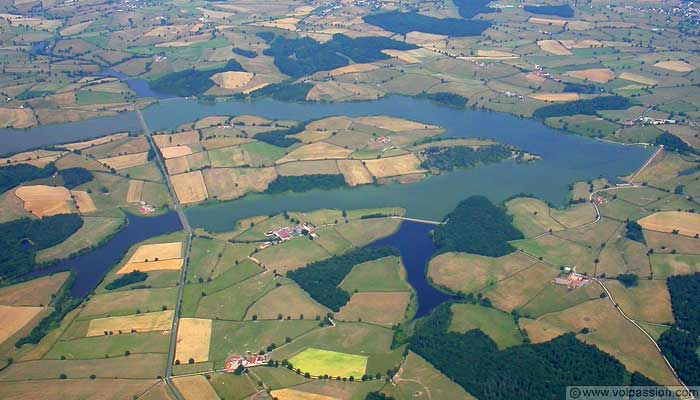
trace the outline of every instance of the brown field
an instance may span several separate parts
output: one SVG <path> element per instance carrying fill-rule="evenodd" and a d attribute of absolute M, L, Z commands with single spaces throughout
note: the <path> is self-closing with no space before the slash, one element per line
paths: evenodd
<path fill-rule="evenodd" d="M 296 25 L 301 21 L 297 18 L 291 17 L 286 17 L 288 18 L 283 18 L 270 21 L 260 22 L 252 24 L 254 25 L 266 27 L 275 28 L 292 31 L 298 30 Z"/>
<path fill-rule="evenodd" d="M 253 315 L 256 315 L 258 320 L 273 319 L 277 319 L 279 313 L 285 317 L 290 316 L 294 319 L 296 319 L 303 315 L 307 318 L 311 318 L 319 315 L 326 315 L 330 310 L 313 300 L 309 295 L 296 285 L 290 284 L 276 288 L 266 294 L 253 304 L 248 310 L 244 319 L 251 319 Z"/>
<path fill-rule="evenodd" d="M 352 152 L 352 150 L 324 142 L 317 142 L 299 147 L 277 161 L 278 165 L 279 164 L 291 161 L 304 160 L 344 159 L 347 158 Z"/>
<path fill-rule="evenodd" d="M 700 214 L 675 211 L 666 211 L 664 212 L 658 212 L 648 216 L 638 221 L 641 226 L 645 229 L 669 233 L 677 230 L 680 235 L 693 236 L 700 234 Z"/>
<path fill-rule="evenodd" d="M 340 171 L 344 176 L 345 180 L 348 185 L 353 186 L 372 183 L 373 182 L 372 175 L 363 164 L 361 160 L 338 160 L 337 165 Z"/>
<path fill-rule="evenodd" d="M 175 175 L 187 172 L 190 168 L 190 163 L 189 165 L 188 157 L 179 157 L 177 158 L 166 159 L 165 162 L 166 168 L 169 175 Z"/>
<path fill-rule="evenodd" d="M 123 139 L 128 137 L 128 133 L 119 133 L 110 135 L 86 141 L 60 145 L 62 147 L 72 151 L 75 150 L 79 150 L 103 144 L 108 143 L 112 141 Z"/>
<path fill-rule="evenodd" d="M 449 37 L 445 35 L 427 33 L 416 31 L 412 32 L 408 32 L 405 36 L 405 41 L 410 44 L 425 44 L 433 42 L 443 41 Z"/>
<path fill-rule="evenodd" d="M 396 132 L 413 130 L 436 129 L 439 127 L 432 125 L 400 118 L 381 116 L 373 116 L 371 117 L 356 118 L 356 122 Z"/>
<path fill-rule="evenodd" d="M 20 129 L 30 127 L 36 125 L 37 121 L 32 109 L 28 108 L 22 109 L 16 109 L 0 108 L 0 127 L 11 127 Z"/>
<path fill-rule="evenodd" d="M 101 379 L 91 380 L 85 379 L 71 380 L 46 379 L 48 380 L 37 380 L 0 383 L 0 392 L 5 400 L 44 400 L 49 392 L 53 398 L 94 400 L 115 399 L 126 399 L 141 394 L 157 381 L 150 379 Z"/>
<path fill-rule="evenodd" d="M 184 262 L 183 259 L 172 259 L 168 260 L 164 260 L 145 262 L 130 262 L 123 266 L 116 274 L 126 274 L 135 271 L 139 271 L 144 272 L 160 270 L 180 270 L 182 267 Z"/>
<path fill-rule="evenodd" d="M 319 394 L 302 391 L 297 390 L 288 388 L 283 388 L 285 389 L 274 390 L 270 393 L 274 399 L 283 400 L 339 400 L 335 397 L 332 397 Z"/>
<path fill-rule="evenodd" d="M 177 334 L 177 341 L 175 359 L 185 364 L 191 357 L 197 362 L 208 361 L 209 349 L 210 345 L 212 321 L 208 319 L 185 318 L 181 318 L 179 322 L 179 326 Z"/>
<path fill-rule="evenodd" d="M 204 177 L 209 195 L 220 200 L 225 200 L 234 199 L 242 196 L 249 192 L 260 192 L 265 190 L 268 186 L 277 176 L 275 168 L 212 168 L 204 171 Z"/>
<path fill-rule="evenodd" d="M 52 300 L 51 295 L 57 293 L 60 288 L 68 277 L 68 272 L 64 272 L 5 287 L 0 289 L 0 304 L 10 306 L 44 306 L 49 304 Z"/>
<path fill-rule="evenodd" d="M 509 312 L 524 305 L 531 299 L 544 287 L 559 274 L 558 268 L 551 267 L 543 263 L 539 263 L 504 279 L 498 282 L 494 288 L 488 288 L 485 294 L 492 302 L 495 307 L 504 311 Z"/>
<path fill-rule="evenodd" d="M 175 158 L 192 154 L 192 151 L 190 147 L 185 145 L 180 146 L 176 146 L 164 147 L 160 149 L 162 154 L 165 159 Z"/>
<path fill-rule="evenodd" d="M 129 186 L 127 194 L 127 203 L 134 203 L 140 201 L 145 181 L 132 180 L 129 182 Z"/>
<path fill-rule="evenodd" d="M 350 300 L 336 315 L 337 319 L 345 321 L 356 321 L 360 319 L 365 322 L 391 326 L 404 320 L 405 312 L 410 300 L 411 292 L 360 292 L 353 294 Z"/>
<path fill-rule="evenodd" d="M 33 165 L 41 168 L 42 167 L 55 160 L 66 152 L 57 151 L 37 150 L 25 152 L 15 154 L 7 158 L 0 158 L 0 167 L 2 167 L 18 163 L 23 163 Z"/>
<path fill-rule="evenodd" d="M 142 165 L 148 162 L 147 155 L 148 157 L 148 152 L 141 152 L 143 153 L 138 153 L 126 155 L 107 158 L 102 159 L 98 159 L 99 163 L 105 164 L 110 168 L 118 170 L 129 168 L 137 166 Z"/>
<path fill-rule="evenodd" d="M 613 71 L 607 68 L 594 68 L 592 69 L 587 69 L 583 70 L 571 71 L 567 72 L 566 75 L 579 79 L 583 80 L 587 80 L 599 83 L 606 83 L 615 78 L 615 75 Z"/>
<path fill-rule="evenodd" d="M 199 142 L 199 133 L 195 129 L 190 131 L 183 132 L 172 134 L 164 134 L 154 135 L 153 138 L 154 141 L 159 148 L 172 146 L 183 145 L 195 144 Z"/>
<path fill-rule="evenodd" d="M 124 316 L 109 317 L 90 320 L 86 335 L 87 337 L 96 336 L 103 336 L 105 331 L 116 334 L 120 331 L 125 334 L 129 333 L 133 330 L 137 332 L 169 331 L 172 327 L 172 322 L 174 314 L 173 309 L 164 311 Z"/>
<path fill-rule="evenodd" d="M 658 82 L 654 79 L 637 74 L 628 72 L 624 72 L 620 74 L 619 78 L 622 79 L 638 83 L 645 85 L 650 86 L 656 85 Z"/>
<path fill-rule="evenodd" d="M 551 340 L 566 333 L 566 330 L 562 328 L 543 321 L 526 318 L 520 318 L 518 322 L 520 328 L 526 330 L 528 337 L 534 344 L 546 342 Z"/>
<path fill-rule="evenodd" d="M 211 77 L 211 80 L 219 86 L 226 89 L 239 89 L 245 87 L 253 78 L 253 74 L 248 72 L 230 71 L 218 73 Z"/>
<path fill-rule="evenodd" d="M 376 64 L 352 64 L 347 66 L 339 68 L 332 70 L 327 74 L 334 77 L 343 75 L 347 74 L 363 72 L 369 72 L 375 70 L 379 68 Z"/>
<path fill-rule="evenodd" d="M 539 93 L 528 96 L 531 98 L 538 100 L 549 102 L 568 102 L 575 101 L 579 99 L 579 93 Z"/>
<path fill-rule="evenodd" d="M 129 260 L 129 262 L 142 262 L 158 260 L 164 260 L 182 258 L 182 242 L 171 242 L 169 243 L 163 243 L 143 245 L 138 248 Z"/>
<path fill-rule="evenodd" d="M 537 43 L 540 49 L 551 54 L 558 55 L 572 55 L 572 53 L 557 40 L 542 40 Z"/>
<path fill-rule="evenodd" d="M 283 176 L 297 176 L 315 174 L 326 174 L 335 175 L 340 173 L 338 166 L 335 160 L 316 160 L 314 161 L 296 161 L 277 165 L 276 168 L 277 174 Z"/>
<path fill-rule="evenodd" d="M 25 307 L 0 305 L 0 320 L 4 322 L 0 326 L 0 343 L 2 343 L 22 328 L 28 323 L 40 312 L 45 308 L 41 307 Z"/>
<path fill-rule="evenodd" d="M 538 17 L 532 17 L 527 20 L 531 23 L 543 25 L 547 25 L 559 27 L 564 27 L 569 21 L 564 20 L 560 19 L 540 18 Z"/>
<path fill-rule="evenodd" d="M 671 299 L 665 280 L 640 280 L 639 284 L 635 287 L 627 288 L 617 281 L 606 282 L 606 286 L 611 293 L 616 302 L 627 315 L 634 320 L 665 324 L 674 322 L 674 318 L 671 305 Z"/>
<path fill-rule="evenodd" d="M 71 191 L 71 193 L 75 199 L 76 205 L 81 214 L 95 212 L 97 209 L 92 199 L 89 194 L 85 191 Z"/>
<path fill-rule="evenodd" d="M 184 398 L 186 400 L 219 400 L 220 398 L 207 379 L 202 375 L 194 375 L 192 376 L 186 376 L 174 378 L 173 381 L 178 390 Z"/>
<path fill-rule="evenodd" d="M 366 167 L 373 176 L 380 178 L 425 172 L 426 171 L 420 168 L 420 161 L 414 153 L 404 155 L 377 159 L 365 160 L 363 162 Z"/>
<path fill-rule="evenodd" d="M 61 30 L 60 31 L 61 36 L 68 36 L 75 35 L 80 33 L 89 27 L 94 21 L 94 20 L 84 22 L 75 24 L 67 27 Z"/>
<path fill-rule="evenodd" d="M 696 69 L 696 67 L 683 61 L 662 61 L 653 65 L 656 67 L 677 72 L 690 72 Z"/>
<path fill-rule="evenodd" d="M 204 181 L 201 171 L 192 172 L 171 176 L 170 178 L 179 201 L 183 204 L 193 203 L 205 200 L 208 198 L 207 188 Z"/>
<path fill-rule="evenodd" d="M 60 214 L 71 213 L 69 202 L 72 201 L 69 190 L 63 187 L 56 187 L 41 185 L 33 186 L 22 186 L 16 189 L 15 193 L 24 203 L 24 209 L 40 217 L 49 216 Z"/>
<path fill-rule="evenodd" d="M 386 49 L 381 52 L 391 57 L 396 58 L 406 63 L 411 64 L 420 63 L 421 61 L 406 51 L 398 50 L 386 50 Z"/>
<path fill-rule="evenodd" d="M 569 49 L 577 49 L 586 48 L 599 47 L 603 47 L 606 45 L 602 42 L 597 40 L 587 39 L 582 40 L 560 40 L 560 43 Z"/>

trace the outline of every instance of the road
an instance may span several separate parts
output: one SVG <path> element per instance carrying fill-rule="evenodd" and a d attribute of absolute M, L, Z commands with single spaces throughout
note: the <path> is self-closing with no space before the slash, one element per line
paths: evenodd
<path fill-rule="evenodd" d="M 164 380 L 173 393 L 177 400 L 184 400 L 184 398 L 177 389 L 171 380 L 174 361 L 178 327 L 189 261 L 189 256 L 193 234 L 191 228 L 177 197 L 173 186 L 166 171 L 164 162 L 158 149 L 153 140 L 151 133 L 139 108 L 135 106 L 135 110 L 142 128 L 151 148 L 155 153 L 155 158 L 166 183 L 174 208 L 177 213 L 183 228 L 187 234 L 187 241 L 185 249 L 184 262 L 180 277 L 178 284 L 178 293 L 171 332 L 167 364 Z"/>

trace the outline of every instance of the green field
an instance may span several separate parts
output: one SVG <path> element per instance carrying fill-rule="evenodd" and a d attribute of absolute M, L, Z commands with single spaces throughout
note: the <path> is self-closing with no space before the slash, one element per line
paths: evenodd
<path fill-rule="evenodd" d="M 471 330 L 478 329 L 485 333 L 495 341 L 500 349 L 518 345 L 523 343 L 523 339 L 515 322 L 512 315 L 506 313 L 495 309 L 469 304 L 456 304 L 452 306 L 453 315 L 450 325 L 449 330 L 457 332 L 464 333 Z"/>
<path fill-rule="evenodd" d="M 352 293 L 357 290 L 361 292 L 400 291 L 404 291 L 409 290 L 409 286 L 405 280 L 406 273 L 399 257 L 392 256 L 379 259 L 356 265 L 339 286 L 348 293 Z"/>
<path fill-rule="evenodd" d="M 356 355 L 312 348 L 308 348 L 301 353 L 289 360 L 295 368 L 299 368 L 303 373 L 307 372 L 314 376 L 319 376 L 323 375 L 347 377 L 352 376 L 356 378 L 362 377 L 365 373 L 367 362 L 367 356 Z"/>

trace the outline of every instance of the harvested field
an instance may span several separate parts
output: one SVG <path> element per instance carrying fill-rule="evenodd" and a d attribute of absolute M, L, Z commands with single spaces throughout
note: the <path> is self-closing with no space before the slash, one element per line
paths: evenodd
<path fill-rule="evenodd" d="M 475 398 L 464 390 L 464 389 L 442 373 L 421 357 L 410 351 L 400 369 L 394 378 L 396 384 L 402 393 L 411 394 L 411 398 L 416 400 L 451 399 L 476 400 Z"/>
<path fill-rule="evenodd" d="M 57 293 L 60 288 L 68 277 L 68 271 L 50 276 L 43 277 L 9 286 L 4 287 L 0 289 L 0 304 L 8 306 L 37 306 L 48 305 L 52 300 L 51 295 Z"/>
<path fill-rule="evenodd" d="M 96 336 L 103 336 L 105 331 L 116 334 L 120 331 L 126 334 L 133 331 L 140 332 L 166 331 L 171 330 L 174 313 L 173 309 L 164 311 L 122 316 L 109 317 L 90 320 L 86 335 L 87 337 Z"/>
<path fill-rule="evenodd" d="M 28 108 L 20 109 L 16 109 L 0 108 L 0 127 L 10 127 L 19 129 L 31 127 L 37 124 L 37 120 L 32 109 Z"/>
<path fill-rule="evenodd" d="M 233 90 L 242 88 L 246 86 L 253 78 L 253 74 L 248 72 L 230 71 L 218 73 L 211 77 L 211 80 L 219 86 L 225 89 L 231 89 Z"/>
<path fill-rule="evenodd" d="M 48 392 L 53 398 L 66 399 L 88 399 L 92 400 L 111 399 L 125 399 L 143 393 L 157 381 L 150 379 L 130 379 L 126 380 L 110 379 L 102 379 L 90 380 L 86 379 L 72 380 L 45 379 L 47 380 L 40 380 L 9 382 L 0 383 L 0 392 L 5 400 L 38 400 L 45 399 Z"/>
<path fill-rule="evenodd" d="M 363 162 L 366 167 L 373 176 L 377 178 L 381 178 L 425 172 L 420 166 L 420 160 L 412 153 L 406 155 L 391 157 L 377 159 L 365 160 Z"/>
<path fill-rule="evenodd" d="M 212 168 L 204 170 L 203 174 L 206 184 L 209 196 L 221 200 L 225 200 L 234 199 L 242 196 L 249 192 L 261 192 L 267 189 L 269 183 L 273 181 L 277 176 L 275 168 Z"/>
<path fill-rule="evenodd" d="M 347 377 L 352 376 L 358 378 L 365 374 L 368 357 L 364 356 L 311 348 L 306 349 L 289 360 L 296 368 L 300 368 L 304 372 L 308 372 L 313 376 L 320 376 L 326 374 L 333 376 Z"/>
<path fill-rule="evenodd" d="M 199 143 L 199 133 L 195 129 L 190 131 L 183 132 L 172 134 L 163 134 L 153 135 L 153 140 L 159 148 L 173 146 L 195 144 Z"/>
<path fill-rule="evenodd" d="M 75 200 L 78 209 L 81 214 L 91 213 L 97 211 L 97 209 L 92 199 L 89 194 L 85 191 L 70 191 Z"/>
<path fill-rule="evenodd" d="M 65 148 L 71 151 L 76 150 L 81 150 L 87 148 L 96 146 L 114 141 L 123 139 L 128 137 L 128 133 L 118 133 L 116 134 L 110 135 L 86 141 L 60 145 L 60 147 Z"/>
<path fill-rule="evenodd" d="M 145 181 L 132 180 L 129 182 L 129 186 L 127 194 L 127 203 L 133 203 L 137 202 L 141 200 L 142 193 Z"/>
<path fill-rule="evenodd" d="M 381 51 L 383 53 L 393 58 L 396 58 L 406 63 L 411 64 L 420 63 L 421 61 L 406 51 L 398 50 L 388 50 L 386 49 Z"/>
<path fill-rule="evenodd" d="M 191 376 L 175 377 L 173 381 L 178 390 L 186 400 L 219 400 L 220 398 L 207 379 L 202 375 L 195 375 Z"/>
<path fill-rule="evenodd" d="M 296 319 L 302 315 L 307 318 L 311 318 L 317 315 L 326 315 L 330 310 L 315 301 L 304 291 L 295 284 L 288 284 L 272 290 L 257 301 L 248 310 L 245 319 L 251 319 L 253 315 L 256 315 L 258 320 L 273 320 L 278 318 L 278 315 L 289 316 Z"/>
<path fill-rule="evenodd" d="M 164 147 L 160 149 L 161 153 L 165 159 L 175 158 L 192 154 L 192 151 L 190 147 L 185 145 L 180 146 L 176 146 Z"/>
<path fill-rule="evenodd" d="M 171 176 L 170 178 L 179 201 L 183 204 L 193 203 L 205 200 L 208 198 L 207 188 L 204 181 L 201 171 L 195 171 L 193 172 Z"/>
<path fill-rule="evenodd" d="M 110 168 L 117 170 L 125 169 L 146 164 L 148 161 L 148 152 L 141 152 L 143 153 L 138 153 L 126 155 L 107 158 L 102 159 L 98 159 L 99 162 L 106 165 Z"/>
<path fill-rule="evenodd" d="M 315 174 L 326 174 L 335 175 L 340 174 L 336 160 L 317 160 L 315 161 L 299 161 L 281 164 L 277 165 L 276 170 L 279 176 L 297 176 Z"/>
<path fill-rule="evenodd" d="M 211 336 L 212 321 L 208 319 L 184 318 L 180 318 L 177 336 L 177 341 L 175 359 L 185 364 L 191 357 L 197 362 L 208 361 L 209 351 Z"/>
<path fill-rule="evenodd" d="M 528 96 L 531 98 L 538 100 L 549 102 L 568 102 L 575 101 L 579 100 L 579 93 L 539 93 Z"/>
<path fill-rule="evenodd" d="M 348 185 L 353 186 L 372 183 L 373 182 L 372 175 L 360 160 L 338 160 L 337 165 L 340 171 L 344 176 L 345 180 Z"/>
<path fill-rule="evenodd" d="M 352 150 L 324 142 L 317 142 L 299 147 L 277 161 L 277 164 L 293 161 L 304 160 L 317 160 L 340 159 L 346 159 L 352 152 Z"/>
<path fill-rule="evenodd" d="M 409 303 L 411 295 L 410 292 L 361 292 L 353 294 L 349 302 L 344 306 L 340 310 L 336 315 L 337 319 L 343 321 L 356 321 L 360 320 L 365 322 L 391 326 L 404 320 L 406 309 Z"/>
<path fill-rule="evenodd" d="M 21 329 L 42 311 L 44 307 L 31 307 L 12 306 L 0 305 L 0 320 L 4 322 L 0 326 L 0 343 L 5 341 Z"/>
<path fill-rule="evenodd" d="M 187 157 L 179 157 L 177 158 L 165 159 L 165 164 L 167 171 L 169 175 L 175 175 L 179 174 L 184 173 L 190 170 L 190 165 Z"/>
<path fill-rule="evenodd" d="M 533 344 L 543 343 L 551 340 L 566 333 L 566 330 L 562 328 L 544 321 L 526 318 L 520 318 L 518 323 L 520 327 L 526 331 L 529 338 Z"/>
<path fill-rule="evenodd" d="M 0 158 L 0 168 L 9 165 L 22 163 L 36 166 L 40 168 L 55 160 L 66 152 L 58 151 L 36 150 L 26 152 L 18 153 L 6 158 Z"/>
<path fill-rule="evenodd" d="M 537 43 L 541 50 L 554 55 L 564 55 L 568 56 L 573 54 L 557 40 L 542 40 Z"/>
<path fill-rule="evenodd" d="M 675 211 L 666 211 L 664 212 L 658 212 L 648 216 L 638 221 L 641 226 L 645 229 L 662 232 L 670 233 L 676 230 L 680 235 L 691 236 L 700 235 L 700 214 Z"/>
<path fill-rule="evenodd" d="M 648 86 L 652 86 L 657 84 L 658 82 L 651 78 L 637 74 L 628 72 L 624 72 L 619 75 L 619 79 L 622 79 L 642 84 Z"/>
<path fill-rule="evenodd" d="M 599 83 L 606 83 L 614 79 L 615 75 L 613 71 L 607 68 L 594 68 L 590 69 L 571 71 L 567 72 L 566 75 L 579 79 L 584 80 L 591 81 Z"/>
<path fill-rule="evenodd" d="M 563 27 L 570 21 L 559 19 L 542 18 L 536 17 L 532 17 L 530 18 L 529 18 L 528 22 L 541 25 L 545 25 L 559 27 Z"/>
<path fill-rule="evenodd" d="M 355 120 L 356 122 L 396 132 L 430 129 L 439 129 L 439 127 L 415 121 L 399 118 L 384 116 L 372 116 L 370 117 L 362 117 Z"/>
<path fill-rule="evenodd" d="M 57 187 L 41 185 L 33 186 L 22 186 L 16 189 L 15 193 L 23 202 L 24 209 L 30 212 L 37 216 L 42 217 L 70 213 L 72 212 L 69 204 L 72 200 L 70 193 L 65 187 Z"/>
<path fill-rule="evenodd" d="M 365 72 L 369 72 L 375 70 L 379 68 L 376 64 L 352 64 L 347 66 L 339 68 L 329 71 L 328 75 L 335 77 L 347 74 Z"/>
<path fill-rule="evenodd" d="M 668 70 L 675 72 L 690 72 L 696 69 L 696 67 L 683 61 L 662 61 L 653 65 L 656 67 Z"/>
<path fill-rule="evenodd" d="M 144 272 L 162 270 L 180 270 L 184 263 L 183 259 L 172 259 L 168 260 L 164 260 L 144 262 L 130 262 L 123 266 L 116 274 L 126 274 L 135 271 L 139 271 Z"/>
<path fill-rule="evenodd" d="M 665 280 L 640 280 L 637 286 L 628 288 L 617 281 L 606 282 L 606 286 L 622 310 L 633 320 L 665 324 L 674 322 L 670 295 Z"/>
<path fill-rule="evenodd" d="M 285 389 L 274 390 L 270 393 L 274 399 L 283 400 L 337 400 L 337 398 L 314 393 L 296 390 L 288 388 L 283 388 Z"/>
<path fill-rule="evenodd" d="M 172 242 L 170 243 L 163 243 L 143 245 L 139 247 L 129 260 L 129 262 L 142 262 L 158 260 L 178 259 L 182 257 L 182 242 Z"/>

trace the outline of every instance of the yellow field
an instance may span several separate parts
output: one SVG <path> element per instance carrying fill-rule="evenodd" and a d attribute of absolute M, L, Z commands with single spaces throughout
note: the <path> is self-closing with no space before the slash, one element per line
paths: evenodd
<path fill-rule="evenodd" d="M 637 74 L 632 73 L 628 72 L 624 72 L 618 78 L 626 80 L 649 86 L 657 85 L 655 84 L 659 83 L 654 79 Z"/>
<path fill-rule="evenodd" d="M 203 375 L 195 375 L 193 376 L 189 376 L 177 377 L 173 379 L 175 385 L 185 400 L 220 400 L 219 396 Z"/>
<path fill-rule="evenodd" d="M 679 234 L 689 236 L 694 236 L 700 234 L 700 214 L 675 211 L 667 211 L 665 212 L 658 212 L 648 216 L 638 221 L 641 226 L 645 229 L 663 232 L 672 232 L 677 229 Z"/>
<path fill-rule="evenodd" d="M 280 400 L 337 400 L 337 398 L 318 394 L 307 392 L 286 388 L 282 389 L 276 390 L 271 391 L 272 398 Z"/>
<path fill-rule="evenodd" d="M 603 47 L 606 45 L 602 42 L 597 40 L 587 39 L 582 40 L 560 40 L 560 43 L 569 49 L 577 49 L 586 48 L 599 47 Z"/>
<path fill-rule="evenodd" d="M 371 174 L 377 178 L 389 177 L 410 174 L 425 172 L 426 171 L 420 168 L 420 160 L 412 153 L 407 155 L 367 160 L 363 160 L 364 164 Z"/>
<path fill-rule="evenodd" d="M 297 25 L 300 21 L 300 19 L 292 17 L 286 17 L 288 18 L 283 18 L 270 21 L 259 22 L 252 25 L 255 25 L 265 27 L 276 28 L 291 31 L 297 31 Z"/>
<path fill-rule="evenodd" d="M 690 72 L 696 69 L 696 67 L 683 61 L 662 61 L 653 65 L 656 67 L 677 72 Z"/>
<path fill-rule="evenodd" d="M 187 172 L 190 168 L 189 162 L 187 157 L 180 157 L 176 158 L 166 159 L 165 162 L 166 168 L 169 175 L 175 175 Z"/>
<path fill-rule="evenodd" d="M 379 68 L 376 64 L 352 64 L 347 66 L 335 69 L 330 71 L 329 75 L 334 77 L 352 73 L 365 72 L 369 72 L 375 70 Z"/>
<path fill-rule="evenodd" d="M 18 128 L 18 129 L 31 127 L 37 124 L 37 121 L 32 110 L 28 108 L 22 109 L 16 109 L 0 108 L 0 127 L 9 127 Z"/>
<path fill-rule="evenodd" d="M 175 359 L 186 364 L 191 357 L 197 362 L 208 361 L 209 351 L 211 336 L 212 321 L 207 319 L 185 318 L 181 318 L 179 322 Z"/>
<path fill-rule="evenodd" d="M 55 160 L 65 153 L 60 151 L 34 150 L 35 151 L 24 152 L 15 154 L 7 158 L 0 158 L 0 167 L 2 167 L 18 163 L 22 163 L 36 166 L 40 168 Z"/>
<path fill-rule="evenodd" d="M 277 165 L 276 168 L 278 175 L 283 176 L 297 176 L 315 174 L 326 174 L 335 175 L 340 173 L 336 160 L 317 160 L 313 161 L 296 161 Z"/>
<path fill-rule="evenodd" d="M 192 154 L 192 151 L 190 147 L 185 145 L 180 146 L 163 147 L 160 150 L 165 159 L 175 158 Z"/>
<path fill-rule="evenodd" d="M 110 168 L 118 170 L 129 168 L 137 166 L 142 165 L 148 162 L 147 155 L 148 157 L 148 152 L 141 152 L 143 153 L 138 153 L 120 156 L 106 158 L 102 159 L 98 159 L 99 163 L 105 164 Z"/>
<path fill-rule="evenodd" d="M 128 263 L 121 268 L 116 274 L 126 274 L 134 271 L 138 271 L 145 272 L 159 270 L 180 270 L 184 264 L 183 259 L 173 259 L 169 260 L 154 261 L 146 262 L 142 262 Z"/>
<path fill-rule="evenodd" d="M 336 319 L 344 321 L 356 321 L 360 319 L 365 322 L 391 326 L 404 320 L 405 312 L 410 300 L 410 292 L 361 292 L 352 294 L 350 301 L 336 314 Z"/>
<path fill-rule="evenodd" d="M 101 318 L 90 320 L 86 335 L 87 337 L 96 336 L 103 336 L 105 331 L 116 334 L 120 331 L 125 334 L 129 333 L 133 330 L 140 332 L 167 331 L 172 328 L 172 322 L 174 314 L 173 309 L 164 311 L 124 316 Z"/>
<path fill-rule="evenodd" d="M 367 117 L 357 118 L 356 121 L 363 124 L 374 126 L 379 128 L 397 132 L 413 130 L 434 129 L 439 128 L 436 126 L 400 118 L 384 116 L 373 116 L 371 117 Z"/>
<path fill-rule="evenodd" d="M 193 203 L 205 200 L 208 198 L 207 190 L 201 171 L 196 171 L 172 176 L 170 178 L 179 201 L 183 204 Z"/>
<path fill-rule="evenodd" d="M 22 328 L 28 323 L 40 312 L 45 308 L 41 307 L 25 307 L 0 305 L 0 321 L 3 321 L 0 325 L 0 343 L 2 343 Z"/>
<path fill-rule="evenodd" d="M 420 60 L 412 55 L 406 51 L 398 50 L 385 50 L 380 51 L 383 53 L 391 57 L 396 58 L 406 63 L 411 64 L 420 63 Z"/>
<path fill-rule="evenodd" d="M 338 160 L 337 164 L 340 171 L 344 176 L 345 180 L 348 185 L 353 186 L 372 183 L 373 182 L 372 175 L 362 163 L 360 160 Z"/>
<path fill-rule="evenodd" d="M 566 330 L 562 328 L 540 320 L 535 320 L 527 318 L 520 318 L 518 322 L 519 326 L 527 332 L 528 337 L 534 344 L 547 342 L 566 333 Z"/>
<path fill-rule="evenodd" d="M 324 142 L 317 142 L 311 144 L 305 145 L 298 148 L 288 154 L 277 161 L 278 164 L 291 161 L 304 160 L 342 159 L 347 158 L 352 152 L 352 150 Z"/>
<path fill-rule="evenodd" d="M 164 134 L 154 135 L 153 139 L 157 146 L 160 148 L 172 146 L 183 145 L 195 144 L 199 142 L 199 135 L 198 131 L 194 130 L 190 131 L 182 132 L 174 134 Z"/>
<path fill-rule="evenodd" d="M 566 25 L 569 21 L 559 19 L 541 18 L 537 17 L 531 17 L 528 21 L 531 23 L 543 25 L 547 25 L 551 26 L 562 27 Z"/>
<path fill-rule="evenodd" d="M 290 363 L 304 372 L 308 372 L 313 376 L 320 376 L 326 374 L 333 376 L 347 377 L 352 376 L 356 378 L 360 377 L 365 374 L 368 357 L 365 356 L 325 350 L 313 348 L 307 348 L 290 359 Z"/>
<path fill-rule="evenodd" d="M 129 182 L 129 186 L 127 194 L 127 203 L 134 203 L 140 201 L 145 181 L 132 180 Z"/>
<path fill-rule="evenodd" d="M 78 209 L 81 214 L 95 212 L 97 209 L 92 199 L 89 194 L 85 191 L 71 191 L 71 193 L 75 199 L 76 205 Z"/>
<path fill-rule="evenodd" d="M 232 71 L 228 71 L 215 74 L 211 78 L 212 81 L 219 86 L 226 89 L 239 89 L 246 86 L 253 78 L 253 74 L 248 72 Z"/>
<path fill-rule="evenodd" d="M 542 40 L 537 42 L 540 49 L 551 54 L 558 55 L 572 55 L 572 53 L 557 40 Z"/>
<path fill-rule="evenodd" d="M 75 150 L 79 150 L 111 142 L 112 141 L 123 139 L 128 137 L 128 133 L 119 133 L 110 135 L 86 141 L 60 145 L 62 147 L 72 151 Z"/>
<path fill-rule="evenodd" d="M 9 286 L 4 287 L 0 289 L 0 304 L 10 306 L 35 306 L 48 305 L 51 300 L 51 295 L 57 293 L 60 288 L 68 277 L 68 272 L 64 272 L 48 276 L 43 277 Z"/>
<path fill-rule="evenodd" d="M 163 243 L 143 245 L 139 247 L 129 260 L 129 262 L 142 262 L 158 260 L 178 259 L 182 257 L 182 242 L 172 242 L 170 243 Z"/>
<path fill-rule="evenodd" d="M 528 96 L 531 98 L 538 100 L 550 102 L 566 102 L 575 101 L 579 99 L 579 93 L 539 93 Z"/>
<path fill-rule="evenodd" d="M 65 187 L 55 187 L 43 185 L 36 185 L 34 186 L 22 186 L 16 189 L 15 193 L 24 203 L 23 205 L 26 210 L 40 217 L 71 213 L 69 202 L 72 201 L 70 193 Z"/>
<path fill-rule="evenodd" d="M 615 75 L 613 71 L 607 68 L 594 68 L 592 69 L 587 69 L 583 70 L 571 71 L 567 72 L 566 75 L 579 79 L 583 80 L 587 80 L 599 83 L 606 83 L 615 78 Z"/>

